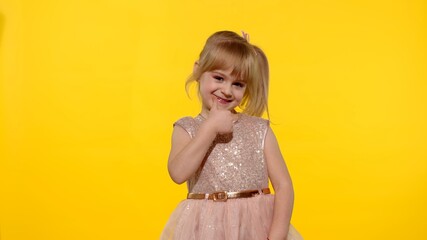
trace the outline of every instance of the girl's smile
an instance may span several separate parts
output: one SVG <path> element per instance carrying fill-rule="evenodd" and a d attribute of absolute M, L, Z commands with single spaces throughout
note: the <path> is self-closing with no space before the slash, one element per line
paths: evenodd
<path fill-rule="evenodd" d="M 227 104 L 233 101 L 231 100 L 226 99 L 216 96 L 217 95 L 212 95 L 216 97 L 218 102 L 221 104 Z"/>

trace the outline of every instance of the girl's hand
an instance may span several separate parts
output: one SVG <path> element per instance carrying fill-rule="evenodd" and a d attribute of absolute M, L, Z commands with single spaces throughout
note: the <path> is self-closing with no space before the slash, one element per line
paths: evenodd
<path fill-rule="evenodd" d="M 218 105 L 217 99 L 213 97 L 212 100 L 213 103 L 208 116 L 207 121 L 215 131 L 218 134 L 225 134 L 232 133 L 234 124 L 237 120 L 238 116 L 237 114 L 231 112 L 231 110 L 225 109 L 220 109 Z"/>

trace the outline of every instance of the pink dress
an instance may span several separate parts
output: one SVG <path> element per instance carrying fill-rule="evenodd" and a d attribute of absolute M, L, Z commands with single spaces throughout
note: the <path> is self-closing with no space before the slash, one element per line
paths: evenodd
<path fill-rule="evenodd" d="M 238 191 L 263 189 L 268 187 L 268 173 L 263 151 L 264 147 L 264 141 L 267 131 L 269 122 L 261 118 L 240 114 L 239 118 L 234 127 L 232 134 L 218 136 L 211 146 L 201 166 L 191 178 L 187 181 L 188 191 L 194 193 L 211 193 L 221 191 L 237 192 Z M 263 194 L 249 198 L 229 199 L 225 202 L 215 202 L 211 200 L 186 199 L 180 203 L 172 214 L 161 235 L 161 240 L 171 239 L 178 240 L 263 240 L 267 238 L 273 215 L 274 195 L 270 194 Z M 186 130 L 192 139 L 195 136 L 200 125 L 205 119 L 200 115 L 194 118 L 188 117 L 181 118 L 175 124 Z M 303 239 L 292 225 L 289 226 L 288 240 L 298 240 Z"/>

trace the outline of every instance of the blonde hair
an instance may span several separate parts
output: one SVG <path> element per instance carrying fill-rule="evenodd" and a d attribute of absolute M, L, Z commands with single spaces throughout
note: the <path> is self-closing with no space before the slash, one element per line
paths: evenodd
<path fill-rule="evenodd" d="M 268 96 L 269 75 L 268 62 L 264 53 L 260 48 L 249 43 L 246 39 L 231 31 L 221 31 L 215 33 L 208 38 L 197 62 L 198 66 L 187 80 L 186 85 L 187 92 L 190 84 L 198 81 L 203 73 L 209 71 L 232 68 L 231 74 L 237 78 L 246 81 L 247 87 L 241 103 L 239 107 L 241 108 L 243 113 L 254 116 L 261 116 L 266 111 L 268 112 L 267 100 Z"/>

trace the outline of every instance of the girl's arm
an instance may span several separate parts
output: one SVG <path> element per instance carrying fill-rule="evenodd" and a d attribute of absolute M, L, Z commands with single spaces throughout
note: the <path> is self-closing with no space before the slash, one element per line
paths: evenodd
<path fill-rule="evenodd" d="M 215 138 L 216 134 L 208 125 L 204 123 L 200 127 L 195 137 L 191 139 L 189 135 L 181 126 L 175 126 L 172 135 L 172 144 L 168 162 L 168 171 L 173 181 L 180 184 L 186 181 L 198 168 L 202 162 L 212 142 Z"/>
<path fill-rule="evenodd" d="M 268 174 L 275 191 L 275 196 L 273 218 L 272 224 L 270 228 L 269 237 L 270 240 L 286 240 L 287 238 L 293 207 L 294 193 L 291 179 L 282 155 L 276 138 L 270 127 L 269 128 L 266 135 L 264 152 L 267 164 Z"/>

